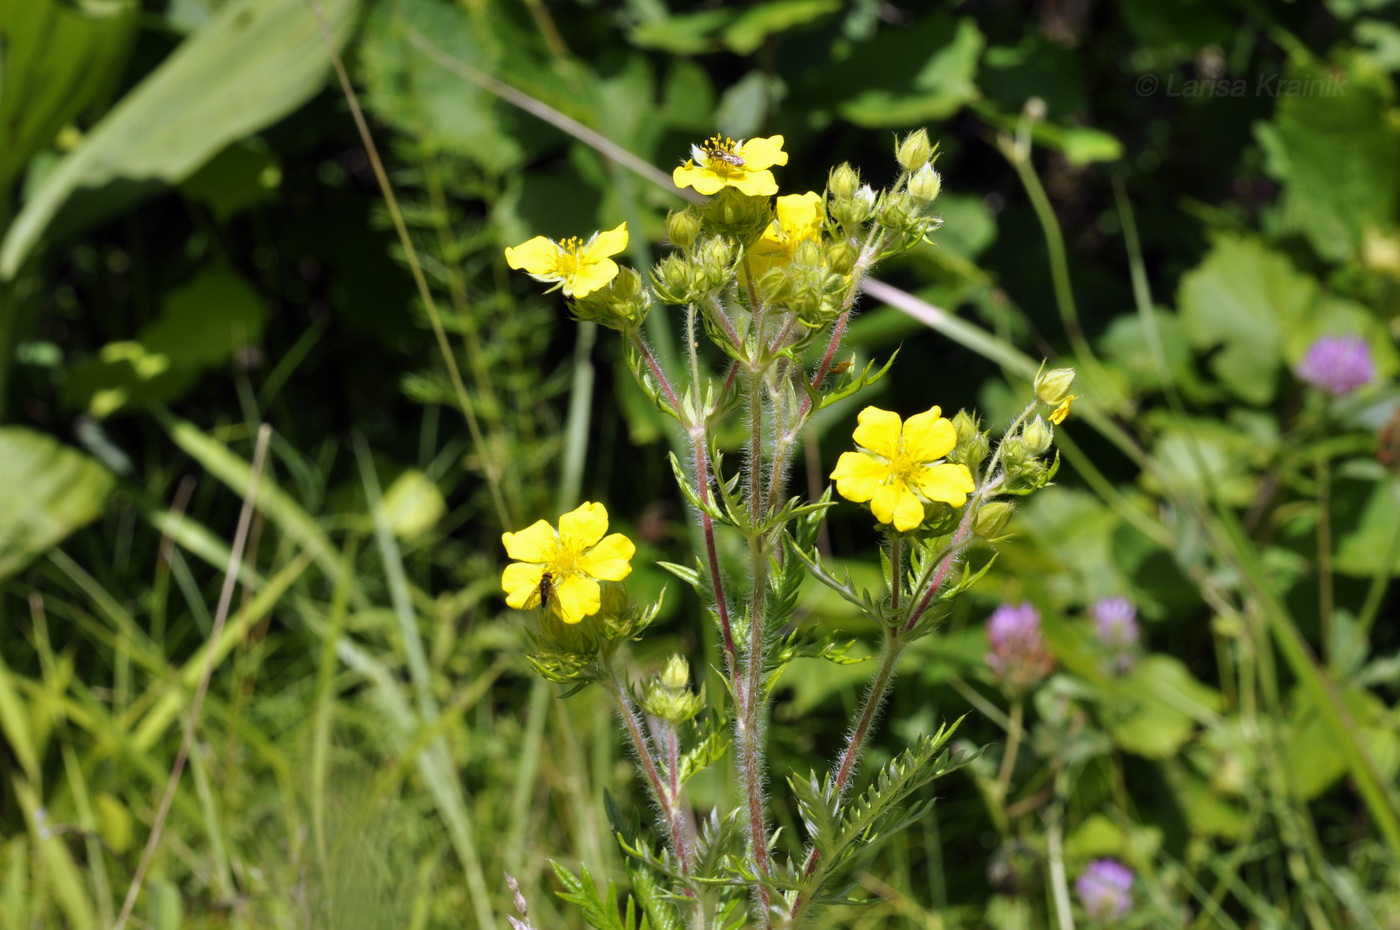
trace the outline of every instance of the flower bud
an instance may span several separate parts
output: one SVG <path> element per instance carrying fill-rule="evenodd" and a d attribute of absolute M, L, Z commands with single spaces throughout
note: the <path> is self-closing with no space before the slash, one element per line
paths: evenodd
<path fill-rule="evenodd" d="M 918 217 L 918 206 L 907 192 L 894 192 L 886 196 L 880 206 L 878 213 L 878 222 L 887 229 L 901 233 L 908 231 L 913 227 Z"/>
<path fill-rule="evenodd" d="M 690 302 L 696 289 L 697 273 L 694 263 L 682 255 L 673 253 L 663 258 L 653 269 L 652 278 L 657 295 L 662 301 L 673 304 L 685 304 Z"/>
<path fill-rule="evenodd" d="M 957 446 L 947 457 L 950 462 L 967 466 L 970 471 L 976 472 L 990 451 L 990 442 L 985 431 L 978 430 L 978 421 L 964 410 L 960 410 L 951 421 L 957 435 Z"/>
<path fill-rule="evenodd" d="M 689 690 L 689 666 L 687 661 L 679 655 L 672 655 L 658 675 L 646 682 L 638 701 L 648 714 L 674 724 L 682 723 L 694 717 L 704 706 L 704 689 L 697 695 Z"/>
<path fill-rule="evenodd" d="M 828 185 L 828 190 L 833 198 L 853 198 L 861 184 L 859 173 L 848 163 L 844 163 L 832 169 L 829 174 Z"/>
<path fill-rule="evenodd" d="M 1027 451 L 1034 455 L 1041 455 L 1049 450 L 1053 441 L 1053 432 L 1040 416 L 1036 416 L 1033 422 L 1026 427 L 1023 432 L 1023 440 Z"/>
<path fill-rule="evenodd" d="M 925 205 L 930 204 L 938 197 L 941 191 L 941 178 L 938 172 L 929 164 L 925 164 L 915 172 L 908 182 L 907 189 L 910 195 L 917 201 Z"/>
<path fill-rule="evenodd" d="M 973 528 L 975 534 L 983 539 L 994 540 L 1001 536 L 1015 509 L 1014 504 L 1008 501 L 993 501 L 982 506 L 974 519 Z"/>
<path fill-rule="evenodd" d="M 933 150 L 925 130 L 921 128 L 907 135 L 904 140 L 896 146 L 896 157 L 901 166 L 910 171 L 914 171 L 928 163 L 932 155 Z"/>
<path fill-rule="evenodd" d="M 675 246 L 684 250 L 690 249 L 698 237 L 702 229 L 701 219 L 696 210 L 689 207 L 681 211 L 673 211 L 668 214 L 666 221 L 666 232 L 668 240 Z"/>
<path fill-rule="evenodd" d="M 708 290 L 715 289 L 728 279 L 733 261 L 733 255 L 729 243 L 720 237 L 711 237 L 703 242 L 698 249 L 696 255 L 698 265 Z"/>
<path fill-rule="evenodd" d="M 690 681 L 690 670 L 688 661 L 682 656 L 674 654 L 669 657 L 660 675 L 660 681 L 664 688 L 674 691 L 679 691 L 687 689 Z"/>
<path fill-rule="evenodd" d="M 773 212 L 768 198 L 746 195 L 731 187 L 724 187 L 699 209 L 705 225 L 716 233 L 736 240 L 746 247 L 758 239 L 773 221 Z"/>
<path fill-rule="evenodd" d="M 852 242 L 845 240 L 841 240 L 830 243 L 826 252 L 826 265 L 832 273 L 843 276 L 850 275 L 854 269 L 859 256 L 859 250 Z"/>
<path fill-rule="evenodd" d="M 596 322 L 604 326 L 623 332 L 631 331 L 643 322 L 650 308 L 650 301 L 642 285 L 641 276 L 634 268 L 622 267 L 616 277 L 606 286 L 572 302 L 570 307 L 573 317 L 580 321 Z"/>
<path fill-rule="evenodd" d="M 1068 396 L 1075 378 L 1075 370 L 1071 368 L 1054 369 L 1046 372 L 1043 364 L 1041 369 L 1036 376 L 1034 384 L 1035 393 L 1040 400 L 1050 406 L 1056 406 L 1062 403 Z"/>

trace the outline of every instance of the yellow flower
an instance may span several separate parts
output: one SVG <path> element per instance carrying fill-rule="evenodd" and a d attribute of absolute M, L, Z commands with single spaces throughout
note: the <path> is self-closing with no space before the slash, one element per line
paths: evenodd
<path fill-rule="evenodd" d="M 783 136 L 777 136 L 740 141 L 714 136 L 702 146 L 691 145 L 691 160 L 673 170 L 673 181 L 677 187 L 691 187 L 701 194 L 712 195 L 728 185 L 750 196 L 770 196 L 777 193 L 777 183 L 769 167 L 787 164 L 788 155 L 782 151 Z"/>
<path fill-rule="evenodd" d="M 516 561 L 506 567 L 501 578 L 509 606 L 520 610 L 540 606 L 554 610 L 565 623 L 574 624 L 599 611 L 601 604 L 599 581 L 621 581 L 631 573 L 630 560 L 635 553 L 635 545 L 621 533 L 606 535 L 609 516 L 601 503 L 585 502 L 573 511 L 560 516 L 558 531 L 547 520 L 540 520 L 520 532 L 503 534 L 502 540 L 509 556 Z"/>
<path fill-rule="evenodd" d="M 870 406 L 861 411 L 853 437 L 860 451 L 843 453 L 830 477 L 836 481 L 838 494 L 857 503 L 870 502 L 876 519 L 904 533 L 917 527 L 925 519 L 924 503 L 938 500 L 959 507 L 976 487 L 967 466 L 942 462 L 957 444 L 957 434 L 951 422 L 941 416 L 941 409 L 935 406 L 902 422 L 898 414 Z"/>
<path fill-rule="evenodd" d="M 583 297 L 607 285 L 619 272 L 619 266 L 609 257 L 626 249 L 629 239 L 625 222 L 610 231 L 596 233 L 586 242 L 574 236 L 558 243 L 543 236 L 538 236 L 516 247 L 505 249 L 505 255 L 510 268 L 524 270 L 537 280 L 559 283 L 566 297 Z"/>
<path fill-rule="evenodd" d="M 790 263 L 795 249 L 804 241 L 820 241 L 825 226 L 825 212 L 820 194 L 810 192 L 800 195 L 786 195 L 776 199 L 776 219 L 750 249 L 749 256 L 751 269 L 755 278 L 760 278 L 767 271 Z"/>
<path fill-rule="evenodd" d="M 1070 411 L 1071 405 L 1074 400 L 1078 399 L 1079 395 L 1070 395 L 1065 398 L 1053 412 L 1049 415 L 1049 419 L 1052 424 L 1059 425 L 1066 419 Z"/>

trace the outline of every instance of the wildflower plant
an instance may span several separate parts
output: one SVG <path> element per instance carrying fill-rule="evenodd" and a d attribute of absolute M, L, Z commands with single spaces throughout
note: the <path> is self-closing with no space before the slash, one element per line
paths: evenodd
<path fill-rule="evenodd" d="M 584 241 L 537 238 L 506 252 L 510 264 L 563 287 L 572 315 L 618 331 L 634 378 L 657 407 L 679 424 L 687 451 L 669 464 L 699 524 L 699 550 L 692 564 L 661 564 L 699 593 L 719 644 L 723 690 L 693 687 L 689 660 L 673 655 L 656 675 L 634 686 L 626 680 L 621 644 L 642 635 L 659 605 L 635 606 L 624 589 L 634 547 L 619 534 L 607 535 L 607 511 L 597 502 L 503 538 L 513 560 L 501 579 L 511 606 L 532 612 L 532 665 L 550 680 L 580 687 L 597 682 L 611 693 L 659 816 L 660 841 L 615 817 L 613 825 L 628 860 L 635 902 L 619 910 L 615 893 L 555 866 L 566 893 L 594 928 L 669 927 L 797 927 L 824 905 L 849 901 L 841 879 L 872 845 L 929 810 L 928 782 L 966 762 L 945 747 L 957 723 L 943 725 L 857 787 L 859 761 L 908 645 L 934 632 L 991 563 L 972 569 L 969 552 L 1005 537 L 1016 499 L 1045 486 L 1054 476 L 1053 429 L 1067 415 L 1073 371 L 1041 371 L 1028 404 L 995 444 L 974 412 L 946 416 L 925 397 L 904 412 L 867 407 L 830 475 L 836 486 L 813 501 L 792 494 L 787 483 L 797 448 L 814 414 L 878 381 L 890 367 L 848 363 L 838 358 L 865 277 L 879 261 L 923 243 L 939 227 L 936 149 L 921 130 L 896 144 L 899 173 L 891 186 L 877 191 L 846 163 L 830 170 L 826 190 L 779 196 L 773 168 L 788 163 L 781 136 L 746 141 L 715 137 L 693 148 L 673 180 L 711 198 L 668 215 L 665 228 L 672 250 L 644 275 L 610 260 L 626 244 L 626 225 Z M 856 607 L 881 632 L 880 654 L 839 756 L 816 772 L 770 772 L 765 728 L 770 703 L 785 668 L 798 657 L 849 663 L 850 644 L 794 623 L 800 591 L 813 578 Z M 865 506 L 885 541 L 880 554 L 885 583 L 875 591 L 859 587 L 817 552 L 821 526 L 838 497 Z M 731 755 L 741 800 L 732 810 L 697 810 L 687 797 L 687 780 Z M 670 370 L 642 334 L 651 312 L 671 313 L 681 320 L 683 365 Z M 784 780 L 806 835 L 781 835 L 772 827 L 770 788 Z M 734 419 L 743 423 L 743 463 L 725 461 L 719 438 Z M 723 533 L 743 541 L 743 566 L 721 560 Z M 701 333 L 718 349 L 718 367 L 700 349 Z"/>

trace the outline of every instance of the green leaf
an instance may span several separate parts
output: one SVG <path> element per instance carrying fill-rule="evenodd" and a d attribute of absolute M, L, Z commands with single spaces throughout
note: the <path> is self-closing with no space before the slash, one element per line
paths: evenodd
<path fill-rule="evenodd" d="M 1173 657 L 1156 654 L 1145 658 L 1127 673 L 1109 683 L 1105 705 L 1105 722 L 1115 742 L 1125 750 L 1147 758 L 1162 759 L 1171 757 L 1192 737 L 1197 721 L 1210 721 L 1221 707 L 1221 699 L 1218 693 L 1192 677 L 1183 664 Z"/>
<path fill-rule="evenodd" d="M 141 7 L 137 2 L 108 3 L 99 11 L 81 12 L 61 0 L 26 0 L 0 4 L 0 33 L 4 36 L 0 81 L 0 124 L 5 127 L 5 145 L 0 147 L 0 189 L 7 190 L 35 153 L 49 144 L 64 126 L 106 95 L 127 59 Z"/>
<path fill-rule="evenodd" d="M 1283 358 L 1284 333 L 1304 318 L 1317 300 L 1318 287 L 1314 279 L 1297 271 L 1286 257 L 1273 251 L 1257 239 L 1221 236 L 1200 266 L 1183 276 L 1179 294 L 1180 314 L 1189 339 L 1200 350 L 1216 350 L 1208 364 L 1222 383 L 1239 398 L 1261 405 L 1274 399 L 1277 373 Z"/>
<path fill-rule="evenodd" d="M 1336 748 L 1333 735 L 1312 697 L 1303 689 L 1295 689 L 1284 754 L 1291 786 L 1301 799 L 1311 800 L 1319 796 L 1347 772 L 1347 760 Z M 1383 777 L 1393 777 L 1400 760 L 1400 737 L 1396 733 L 1395 714 L 1375 695 L 1359 687 L 1347 687 L 1341 694 L 1343 703 L 1350 715 L 1358 738 L 1364 742 Z"/>
<path fill-rule="evenodd" d="M 328 46 L 315 16 L 304 0 L 232 0 L 113 108 L 84 141 L 49 174 L 20 211 L 0 248 L 0 277 L 11 278 L 71 198 L 85 214 L 67 217 L 85 225 L 119 210 L 163 185 L 183 181 L 226 145 L 264 127 L 300 106 L 322 86 L 330 65 Z M 348 34 L 358 0 L 321 0 L 320 5 L 333 41 L 338 45 Z"/>
<path fill-rule="evenodd" d="M 838 10 L 842 4 L 837 0 L 772 0 L 766 3 L 750 7 L 722 32 L 722 40 L 733 51 L 742 55 L 750 54 L 757 50 L 769 36 L 796 27 L 810 24 Z"/>
<path fill-rule="evenodd" d="M 0 485 L 10 490 L 0 498 L 0 580 L 14 574 L 39 555 L 100 514 L 114 481 L 111 473 L 89 457 L 42 434 L 18 427 L 0 427 Z"/>
<path fill-rule="evenodd" d="M 1279 86 L 1297 86 L 1298 92 L 1280 92 L 1273 121 L 1257 124 L 1254 131 L 1265 152 L 1267 172 L 1285 184 L 1279 212 L 1274 216 L 1278 231 L 1299 233 L 1309 241 L 1320 256 L 1342 262 L 1356 253 L 1368 226 L 1384 231 L 1394 229 L 1400 200 L 1400 175 L 1394 168 L 1400 161 L 1400 131 L 1391 101 L 1394 91 L 1387 76 L 1366 53 L 1343 54 L 1333 65 L 1295 61 L 1279 79 Z"/>
<path fill-rule="evenodd" d="M 227 147 L 179 185 L 181 192 L 207 205 L 219 220 L 224 221 L 256 205 L 276 199 L 281 182 L 281 168 L 275 156 L 261 140 L 241 140 Z"/>
<path fill-rule="evenodd" d="M 640 46 L 685 55 L 713 51 L 717 44 L 716 34 L 738 16 L 738 10 L 721 8 L 705 10 L 695 13 L 669 17 L 644 23 L 633 30 L 629 37 L 632 42 Z"/>
<path fill-rule="evenodd" d="M 73 408 L 85 408 L 94 416 L 104 418 L 120 411 L 135 411 L 180 397 L 196 380 L 201 370 L 226 363 L 240 348 L 260 341 L 266 324 L 260 296 L 241 276 L 224 268 L 209 268 L 167 297 L 161 315 L 144 329 L 137 340 L 110 343 L 95 356 L 76 365 L 64 391 L 64 401 Z"/>
<path fill-rule="evenodd" d="M 1356 529 L 1341 539 L 1335 556 L 1334 567 L 1340 573 L 1368 578 L 1380 572 L 1400 573 L 1400 482 L 1392 478 L 1376 483 L 1362 510 Z"/>
<path fill-rule="evenodd" d="M 840 117 L 865 128 L 903 127 L 946 118 L 979 95 L 974 80 L 985 39 L 971 17 L 954 18 L 942 13 L 931 16 L 912 28 L 881 32 L 851 57 L 829 69 L 828 80 L 821 87 L 842 101 L 837 107 Z M 909 62 L 922 62 L 911 77 Z"/>

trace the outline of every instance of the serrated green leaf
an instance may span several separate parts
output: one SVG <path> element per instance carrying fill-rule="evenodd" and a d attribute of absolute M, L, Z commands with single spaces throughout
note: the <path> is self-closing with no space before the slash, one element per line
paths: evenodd
<path fill-rule="evenodd" d="M 0 485 L 11 490 L 0 499 L 0 580 L 14 574 L 40 554 L 98 516 L 115 482 L 111 473 L 89 457 L 42 434 L 19 427 L 0 427 Z"/>

